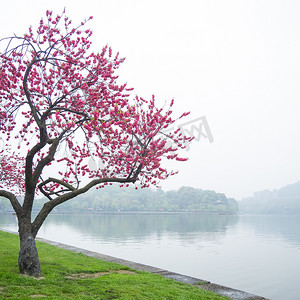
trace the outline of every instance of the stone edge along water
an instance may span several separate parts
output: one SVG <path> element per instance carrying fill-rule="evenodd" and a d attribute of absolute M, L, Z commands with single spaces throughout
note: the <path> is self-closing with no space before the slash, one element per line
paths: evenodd
<path fill-rule="evenodd" d="M 61 248 L 86 255 L 92 257 L 100 259 L 108 262 L 112 262 L 120 264 L 131 268 L 140 271 L 151 272 L 149 273 L 157 274 L 162 276 L 176 281 L 193 285 L 198 286 L 199 288 L 215 292 L 223 296 L 226 296 L 233 300 L 269 300 L 263 297 L 252 294 L 239 290 L 223 286 L 204 280 L 180 274 L 154 267 L 118 258 L 72 246 L 57 242 L 56 242 L 41 238 L 36 238 L 36 240 Z M 0 228 L 0 230 L 9 233 L 18 234 L 15 232 Z"/>

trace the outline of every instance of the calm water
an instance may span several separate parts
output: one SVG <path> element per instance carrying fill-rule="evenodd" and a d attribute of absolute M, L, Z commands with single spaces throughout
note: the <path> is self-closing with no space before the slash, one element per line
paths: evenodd
<path fill-rule="evenodd" d="M 253 293 L 272 299 L 300 299 L 300 216 L 250 216 L 198 215 L 50 215 L 37 236 L 52 240 L 121 258 L 154 266 Z M 0 214 L 0 228 L 17 231 L 16 217 L 8 214 Z"/>

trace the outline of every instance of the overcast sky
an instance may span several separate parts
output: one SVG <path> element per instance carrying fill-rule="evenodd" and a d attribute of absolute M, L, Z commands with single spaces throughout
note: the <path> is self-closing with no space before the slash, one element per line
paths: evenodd
<path fill-rule="evenodd" d="M 145 98 L 154 94 L 160 103 L 174 98 L 177 116 L 184 111 L 191 111 L 190 116 L 186 117 L 186 123 L 204 116 L 214 140 L 202 137 L 199 141 L 195 141 L 185 153 L 189 158 L 189 162 L 172 164 L 172 168 L 180 170 L 179 174 L 162 183 L 163 189 L 176 189 L 182 186 L 190 186 L 217 191 L 238 199 L 252 195 L 253 192 L 265 189 L 275 189 L 300 180 L 300 34 L 300 1 L 296 0 L 188 0 L 182 1 L 166 0 L 152 1 L 134 0 L 69 0 L 35 1 L 12 0 L 3 2 L 0 14 L 0 37 L 6 37 L 13 33 L 24 34 L 30 25 L 35 26 L 48 9 L 60 14 L 64 8 L 74 24 L 90 16 L 95 17 L 88 25 L 94 32 L 92 38 L 94 50 L 100 49 L 107 44 L 127 60 L 119 70 L 120 78 L 130 86 L 135 88 L 135 93 Z M 201 126 L 201 120 L 192 122 L 195 127 Z M 191 130 L 191 124 L 184 127 Z M 202 124 L 203 134 L 205 128 Z"/>

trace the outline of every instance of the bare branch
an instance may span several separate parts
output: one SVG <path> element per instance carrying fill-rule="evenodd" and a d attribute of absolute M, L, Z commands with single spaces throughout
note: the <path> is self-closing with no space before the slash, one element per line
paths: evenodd
<path fill-rule="evenodd" d="M 120 183 L 134 183 L 138 174 L 136 173 L 134 177 L 128 179 L 126 178 L 105 178 L 97 179 L 93 180 L 82 188 L 76 189 L 64 182 L 60 180 L 52 178 L 47 179 L 43 184 L 39 185 L 40 188 L 43 193 L 50 201 L 44 204 L 44 205 L 32 224 L 32 232 L 35 237 L 39 229 L 48 215 L 52 210 L 55 207 L 77 196 L 86 192 L 91 189 L 91 188 L 100 184 L 111 182 L 111 183 L 115 182 Z M 51 182 L 55 182 L 61 184 L 71 191 L 62 195 L 61 195 L 54 199 L 46 195 L 47 193 L 42 191 L 44 186 Z M 142 167 L 140 165 L 137 171 L 140 171 Z"/>
<path fill-rule="evenodd" d="M 61 193 L 67 191 L 72 191 L 76 190 L 73 186 L 65 182 L 65 181 L 54 178 L 48 178 L 48 179 L 42 182 L 38 185 L 38 187 L 43 194 L 50 200 L 54 200 L 51 197 L 52 194 L 59 195 L 59 193 Z M 66 190 L 62 190 L 57 192 L 53 192 L 47 193 L 44 188 L 48 183 L 52 183 L 50 182 L 54 183 L 58 183 L 58 184 L 63 186 L 67 189 Z"/>
<path fill-rule="evenodd" d="M 10 192 L 4 190 L 0 190 L 0 196 L 2 196 L 8 199 L 13 207 L 18 216 L 19 215 L 20 215 L 22 211 L 22 207 L 14 194 Z"/>

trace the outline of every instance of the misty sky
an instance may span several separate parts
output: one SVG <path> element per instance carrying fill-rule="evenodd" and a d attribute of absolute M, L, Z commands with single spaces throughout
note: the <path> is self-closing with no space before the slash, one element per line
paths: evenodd
<path fill-rule="evenodd" d="M 64 7 L 74 25 L 91 15 L 95 18 L 87 24 L 93 31 L 93 49 L 97 51 L 107 44 L 122 57 L 127 57 L 119 71 L 120 79 L 135 89 L 135 93 L 145 98 L 155 94 L 158 102 L 162 104 L 167 100 L 175 99 L 175 111 L 178 116 L 184 111 L 192 112 L 183 122 L 188 122 L 205 116 L 213 137 L 213 143 L 202 137 L 200 141 L 195 141 L 185 153 L 189 158 L 188 163 L 172 162 L 171 168 L 180 170 L 179 174 L 162 183 L 163 189 L 176 189 L 182 186 L 190 186 L 225 193 L 227 197 L 243 198 L 258 190 L 279 188 L 283 186 L 300 180 L 300 141 L 299 137 L 300 117 L 300 2 L 296 0 L 199 0 L 191 1 L 161 0 L 157 1 L 129 0 L 70 0 L 34 1 L 11 0 L 3 2 L 0 14 L 0 37 L 25 33 L 30 25 L 36 26 L 47 9 L 60 14 Z M 193 124 L 199 127 L 199 120 Z"/>

